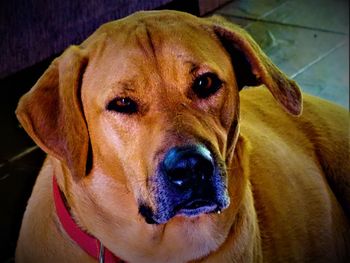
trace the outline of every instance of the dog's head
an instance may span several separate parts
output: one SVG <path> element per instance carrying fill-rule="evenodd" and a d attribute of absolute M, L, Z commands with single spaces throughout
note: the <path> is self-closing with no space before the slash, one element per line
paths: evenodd
<path fill-rule="evenodd" d="M 25 129 L 42 149 L 62 162 L 65 168 L 64 189 L 68 202 L 75 210 L 81 223 L 93 234 L 102 238 L 108 236 L 106 243 L 112 246 L 114 233 L 124 228 L 130 237 L 140 237 L 141 233 L 151 233 L 153 246 L 156 229 L 162 227 L 162 242 L 174 242 L 171 246 L 191 250 L 184 259 L 188 260 L 201 256 L 216 248 L 223 242 L 242 199 L 247 178 L 231 170 L 231 161 L 238 136 L 239 124 L 239 90 L 247 85 L 259 85 L 264 84 L 287 112 L 296 115 L 301 113 L 301 94 L 296 84 L 279 71 L 244 30 L 217 18 L 201 19 L 179 12 L 162 11 L 138 13 L 124 19 L 105 24 L 81 45 L 68 48 L 60 57 L 56 59 L 30 92 L 21 99 L 17 111 L 17 116 Z"/>

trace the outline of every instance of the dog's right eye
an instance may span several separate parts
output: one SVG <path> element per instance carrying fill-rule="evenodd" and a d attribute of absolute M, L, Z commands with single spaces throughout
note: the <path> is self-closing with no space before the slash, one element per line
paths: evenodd
<path fill-rule="evenodd" d="M 209 72 L 204 74 L 203 74 L 196 78 L 193 84 L 192 88 L 199 98 L 204 99 L 209 97 L 217 92 L 222 86 L 222 81 L 220 80 L 216 74 Z"/>
<path fill-rule="evenodd" d="M 137 113 L 138 109 L 138 106 L 136 102 L 130 98 L 128 97 L 117 97 L 109 102 L 107 106 L 107 110 L 125 114 L 132 114 Z"/>

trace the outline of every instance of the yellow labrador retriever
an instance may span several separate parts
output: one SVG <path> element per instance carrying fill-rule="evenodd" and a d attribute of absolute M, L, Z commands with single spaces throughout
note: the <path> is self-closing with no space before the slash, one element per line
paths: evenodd
<path fill-rule="evenodd" d="M 349 114 L 345 109 L 323 100 L 307 95 L 302 96 L 297 84 L 278 69 L 244 30 L 219 18 L 201 18 L 175 11 L 138 12 L 124 19 L 105 24 L 79 46 L 71 46 L 55 60 L 31 90 L 21 98 L 16 113 L 25 130 L 48 155 L 35 185 L 24 216 L 16 253 L 17 262 L 242 262 L 349 262 L 350 250 L 350 237 Z M 242 90 L 243 86 L 257 86 Z"/>

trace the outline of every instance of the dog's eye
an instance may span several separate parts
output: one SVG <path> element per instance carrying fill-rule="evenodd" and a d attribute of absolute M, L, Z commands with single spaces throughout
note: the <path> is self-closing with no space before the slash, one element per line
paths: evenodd
<path fill-rule="evenodd" d="M 125 114 L 132 114 L 137 112 L 138 110 L 138 106 L 136 102 L 130 98 L 128 97 L 117 97 L 108 103 L 107 108 L 107 110 L 114 111 Z"/>
<path fill-rule="evenodd" d="M 199 98 L 207 98 L 212 95 L 216 93 L 222 86 L 222 82 L 215 73 L 206 73 L 202 75 L 201 75 L 195 79 L 192 88 Z"/>

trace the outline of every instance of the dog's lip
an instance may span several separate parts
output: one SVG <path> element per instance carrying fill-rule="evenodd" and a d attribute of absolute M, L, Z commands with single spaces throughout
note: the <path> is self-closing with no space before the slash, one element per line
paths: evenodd
<path fill-rule="evenodd" d="M 182 207 L 178 209 L 176 215 L 180 215 L 190 217 L 194 217 L 198 216 L 202 214 L 206 214 L 216 212 L 220 210 L 218 204 L 212 201 L 208 200 L 201 199 L 197 199 L 188 202 L 180 206 Z"/>
<path fill-rule="evenodd" d="M 139 206 L 139 212 L 145 219 L 146 223 L 151 224 L 164 224 L 168 222 L 172 218 L 177 216 L 191 218 L 198 217 L 202 215 L 214 213 L 220 214 L 222 210 L 227 209 L 228 203 L 221 204 L 219 200 L 215 201 L 210 199 L 194 199 L 177 205 L 175 209 L 173 209 L 171 213 L 164 217 L 159 217 L 160 214 L 154 213 L 153 209 L 147 205 L 143 203 Z"/>

